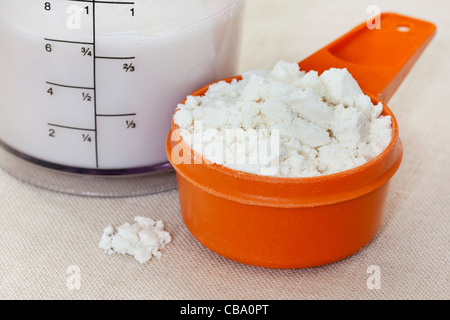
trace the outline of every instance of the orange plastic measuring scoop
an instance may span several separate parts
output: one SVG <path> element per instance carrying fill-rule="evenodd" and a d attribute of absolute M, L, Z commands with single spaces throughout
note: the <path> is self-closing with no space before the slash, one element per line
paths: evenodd
<path fill-rule="evenodd" d="M 260 176 L 234 170 L 211 163 L 186 145 L 178 133 L 178 127 L 173 122 L 167 141 L 167 151 L 169 158 L 177 173 L 177 177 L 181 211 L 185 224 L 194 237 L 209 249 L 227 258 L 247 264 L 271 268 L 301 268 L 317 266 L 337 261 L 349 256 L 361 249 L 375 236 L 381 224 L 390 180 L 399 167 L 402 157 L 402 148 L 396 119 L 390 109 L 384 104 L 383 114 L 392 116 L 393 137 L 389 145 L 379 156 L 365 164 L 350 170 L 330 175 L 306 178 L 287 178 Z M 391 13 L 385 13 L 380 16 L 381 29 L 368 29 L 366 23 L 362 24 L 298 64 L 303 71 L 316 70 L 320 73 L 332 67 L 348 69 L 364 91 L 375 103 L 388 101 L 434 35 L 436 27 L 431 23 Z M 206 85 L 191 95 L 202 95 L 209 89 Z M 188 157 L 191 161 L 183 161 L 182 157 Z M 240 76 L 224 80 L 229 81 Z"/>

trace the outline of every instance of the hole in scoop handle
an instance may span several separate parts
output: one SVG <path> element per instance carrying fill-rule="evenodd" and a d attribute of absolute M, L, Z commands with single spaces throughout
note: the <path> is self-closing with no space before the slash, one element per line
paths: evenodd
<path fill-rule="evenodd" d="M 364 92 L 379 97 L 385 102 L 390 99 L 402 82 L 416 61 L 429 43 L 436 31 L 436 26 L 429 22 L 393 13 L 384 13 L 373 19 L 379 23 L 363 23 L 298 64 L 303 71 L 315 70 L 321 73 L 330 68 L 347 68 L 359 84 Z"/>

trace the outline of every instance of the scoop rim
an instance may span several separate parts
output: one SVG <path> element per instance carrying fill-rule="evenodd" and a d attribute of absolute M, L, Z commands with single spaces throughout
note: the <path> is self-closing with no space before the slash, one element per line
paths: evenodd
<path fill-rule="evenodd" d="M 220 164 L 215 163 L 201 155 L 191 148 L 177 132 L 181 129 L 174 121 L 174 116 L 180 110 L 178 106 L 172 115 L 172 126 L 169 137 L 174 133 L 186 149 L 191 151 L 194 157 L 201 160 L 201 165 L 207 165 L 216 170 L 228 175 L 237 175 L 242 178 L 254 181 L 277 183 L 307 183 L 322 182 L 359 173 L 365 169 L 373 166 L 384 159 L 393 150 L 399 139 L 399 132 L 398 123 L 393 112 L 389 108 L 379 97 L 363 91 L 363 93 L 371 98 L 372 103 L 377 104 L 381 102 L 383 106 L 383 110 L 381 115 L 391 117 L 392 136 L 390 142 L 382 152 L 372 159 L 361 165 L 342 171 L 330 174 L 306 177 L 286 177 L 263 175 L 232 169 Z M 228 82 L 235 80 L 242 80 L 242 76 L 238 75 L 213 82 L 198 89 L 188 96 L 202 96 L 208 89 L 212 85 L 223 81 Z M 186 99 L 181 104 L 186 103 Z"/>

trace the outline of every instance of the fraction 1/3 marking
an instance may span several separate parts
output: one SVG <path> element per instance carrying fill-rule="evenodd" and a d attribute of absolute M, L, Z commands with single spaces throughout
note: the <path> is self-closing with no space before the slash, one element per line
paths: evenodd
<path fill-rule="evenodd" d="M 130 121 L 128 120 L 126 121 L 127 129 L 135 129 L 137 126 L 135 122 L 136 121 L 130 120 Z"/>

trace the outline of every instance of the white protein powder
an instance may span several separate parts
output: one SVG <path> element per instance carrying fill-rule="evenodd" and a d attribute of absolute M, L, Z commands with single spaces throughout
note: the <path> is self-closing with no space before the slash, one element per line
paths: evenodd
<path fill-rule="evenodd" d="M 99 246 L 102 249 L 108 254 L 112 254 L 116 253 L 132 255 L 138 261 L 142 264 L 148 261 L 153 257 L 160 259 L 162 255 L 161 250 L 165 248 L 165 246 L 171 242 L 171 237 L 169 233 L 163 230 L 164 226 L 163 222 L 159 220 L 156 221 L 152 219 L 143 217 L 137 217 L 133 220 L 137 223 L 131 225 L 128 223 L 119 226 L 115 232 L 113 226 L 109 226 L 104 229 L 102 237 Z"/>
<path fill-rule="evenodd" d="M 212 85 L 204 96 L 189 96 L 184 104 L 180 104 L 173 120 L 179 126 L 182 139 L 198 153 L 212 162 L 237 170 L 256 174 L 286 177 L 307 177 L 325 175 L 340 172 L 362 165 L 379 155 L 388 145 L 392 137 L 392 129 L 391 116 L 381 116 L 383 108 L 381 103 L 374 105 L 369 97 L 363 93 L 357 82 L 346 69 L 329 69 L 319 76 L 316 71 L 304 72 L 299 69 L 298 64 L 279 61 L 272 71 L 258 70 L 245 73 L 241 81 L 233 80 L 230 84 L 222 81 Z M 250 137 L 276 138 L 276 144 L 265 143 L 252 144 Z M 261 156 L 261 148 L 270 148 L 269 156 Z"/>

